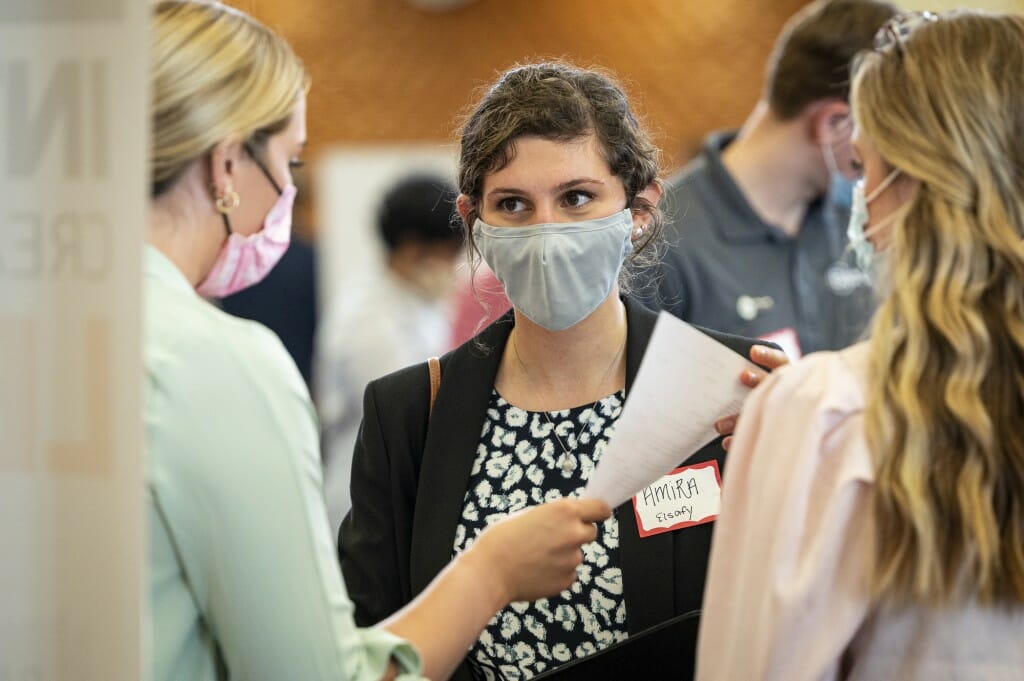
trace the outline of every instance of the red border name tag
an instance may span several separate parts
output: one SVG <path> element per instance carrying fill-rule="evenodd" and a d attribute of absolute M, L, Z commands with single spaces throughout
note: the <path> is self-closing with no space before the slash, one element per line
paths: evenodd
<path fill-rule="evenodd" d="M 633 497 L 633 505 L 640 537 L 645 537 L 712 522 L 717 518 L 720 509 L 721 491 L 721 480 L 717 461 L 712 460 L 703 463 L 677 468 L 651 485 L 646 487 Z"/>

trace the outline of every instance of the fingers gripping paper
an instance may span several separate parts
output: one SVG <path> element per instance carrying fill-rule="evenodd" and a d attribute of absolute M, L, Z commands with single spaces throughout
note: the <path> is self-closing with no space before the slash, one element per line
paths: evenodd
<path fill-rule="evenodd" d="M 713 424 L 721 417 L 737 413 L 750 390 L 738 380 L 742 370 L 756 366 L 729 348 L 667 312 L 662 311 L 626 402 L 615 426 L 614 433 L 584 493 L 585 497 L 599 498 L 616 507 L 675 468 L 693 453 L 717 437 Z"/>

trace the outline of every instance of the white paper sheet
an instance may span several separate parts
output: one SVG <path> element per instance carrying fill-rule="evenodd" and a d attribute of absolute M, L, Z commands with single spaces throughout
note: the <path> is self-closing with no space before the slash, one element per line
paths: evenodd
<path fill-rule="evenodd" d="M 712 424 L 721 417 L 737 413 L 750 390 L 738 378 L 745 368 L 757 368 L 750 361 L 688 324 L 666 312 L 662 312 L 607 448 L 582 496 L 603 499 L 614 508 L 673 469 L 699 449 L 718 436 Z"/>

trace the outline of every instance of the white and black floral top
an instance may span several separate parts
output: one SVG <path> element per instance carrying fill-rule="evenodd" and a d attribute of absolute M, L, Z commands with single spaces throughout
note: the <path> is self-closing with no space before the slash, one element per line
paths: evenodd
<path fill-rule="evenodd" d="M 528 412 L 506 402 L 496 391 L 492 392 L 454 543 L 454 553 L 465 550 L 486 526 L 516 511 L 561 497 L 580 496 L 606 446 L 625 399 L 621 391 L 584 406 L 552 412 Z M 626 614 L 619 557 L 618 523 L 613 516 L 598 526 L 598 540 L 584 547 L 584 559 L 574 586 L 555 597 L 515 603 L 496 614 L 470 652 L 470 664 L 477 679 L 524 680 L 564 663 L 584 656 L 627 637 Z"/>

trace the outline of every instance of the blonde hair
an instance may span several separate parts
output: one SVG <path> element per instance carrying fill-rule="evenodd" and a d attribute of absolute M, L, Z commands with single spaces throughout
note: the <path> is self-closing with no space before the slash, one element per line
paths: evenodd
<path fill-rule="evenodd" d="M 151 62 L 152 118 L 151 179 L 153 197 L 166 191 L 193 161 L 207 153 L 218 143 L 234 135 L 257 142 L 287 126 L 300 94 L 308 90 L 309 78 L 303 65 L 285 41 L 244 13 L 220 4 L 195 0 L 165 0 L 156 4 L 153 17 Z"/>
<path fill-rule="evenodd" d="M 899 44 L 864 56 L 858 67 L 853 95 L 856 120 L 888 165 L 920 181 L 920 189 L 893 225 L 889 264 L 892 289 L 876 316 L 871 343 L 870 395 L 866 415 L 867 437 L 876 457 L 874 589 L 882 601 L 939 605 L 975 598 L 984 603 L 1024 604 L 1024 237 L 1024 17 L 958 11 L 916 28 Z"/>

